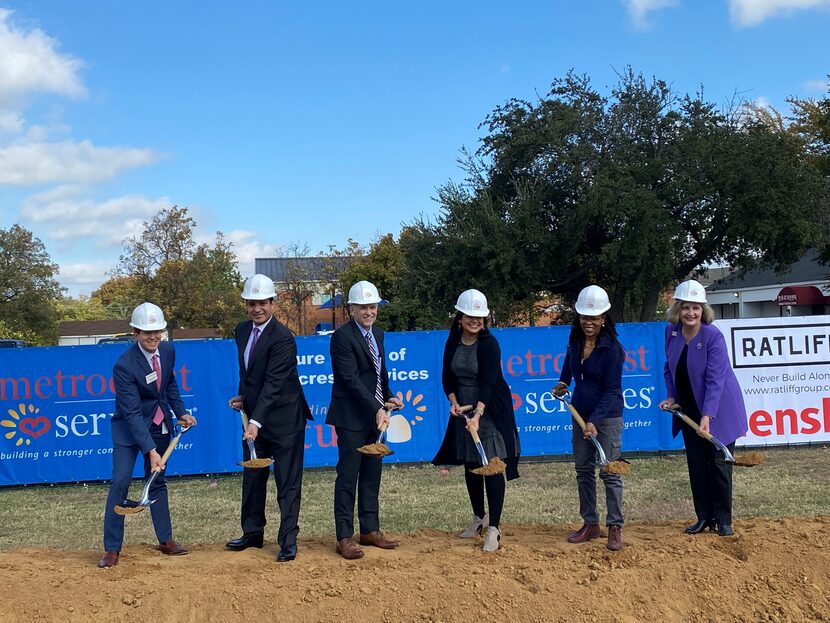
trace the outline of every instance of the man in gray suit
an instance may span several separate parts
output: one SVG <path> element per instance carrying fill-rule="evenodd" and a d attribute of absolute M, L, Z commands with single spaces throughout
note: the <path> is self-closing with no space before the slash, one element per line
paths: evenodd
<path fill-rule="evenodd" d="M 383 402 L 391 402 L 400 407 L 402 402 L 391 393 L 384 357 L 384 332 L 373 326 L 381 299 L 375 286 L 367 281 L 360 281 L 350 288 L 348 301 L 351 320 L 336 330 L 331 339 L 330 349 L 334 379 L 326 423 L 334 426 L 337 434 L 338 458 L 334 497 L 334 509 L 338 554 L 349 560 L 363 557 L 363 550 L 353 541 L 355 496 L 357 491 L 360 544 L 389 549 L 396 548 L 399 542 L 386 538 L 380 530 L 379 523 L 378 501 L 382 464 L 380 458 L 359 453 L 356 448 L 375 442 L 381 425 L 390 421 Z"/>

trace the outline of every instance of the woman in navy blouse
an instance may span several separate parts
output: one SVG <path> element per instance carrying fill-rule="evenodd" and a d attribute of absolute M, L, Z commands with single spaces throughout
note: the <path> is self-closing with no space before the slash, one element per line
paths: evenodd
<path fill-rule="evenodd" d="M 611 306 L 606 291 L 599 286 L 591 285 L 581 291 L 575 305 L 578 316 L 573 322 L 559 383 L 553 390 L 556 395 L 563 396 L 573 379 L 575 385 L 571 403 L 586 422 L 585 433 L 574 423 L 572 437 L 581 516 L 584 522 L 581 528 L 568 534 L 567 540 L 572 543 L 583 543 L 602 535 L 596 503 L 596 481 L 595 448 L 590 439 L 590 434 L 597 438 L 609 462 L 620 459 L 621 445 L 623 402 L 621 384 L 624 350 L 618 341 L 614 323 L 607 313 Z M 624 548 L 621 533 L 624 522 L 622 510 L 622 480 L 619 474 L 600 471 L 600 477 L 605 485 L 608 535 L 607 548 L 615 552 Z"/>

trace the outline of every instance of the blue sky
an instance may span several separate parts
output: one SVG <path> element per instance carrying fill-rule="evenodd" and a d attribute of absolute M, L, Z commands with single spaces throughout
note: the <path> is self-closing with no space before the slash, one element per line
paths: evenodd
<path fill-rule="evenodd" d="M 436 215 L 435 189 L 448 180 L 464 178 L 456 163 L 461 147 L 476 148 L 483 132 L 478 127 L 490 110 L 512 97 L 532 99 L 547 92 L 551 82 L 573 68 L 605 91 L 624 67 L 669 81 L 679 93 L 703 91 L 708 99 L 724 105 L 736 95 L 786 110 L 786 96 L 820 97 L 826 94 L 830 60 L 830 0 L 590 0 L 421 2 L 289 3 L 254 0 L 238 3 L 147 0 L 140 2 L 37 0 L 0 2 L 0 228 L 18 222 L 43 240 L 71 294 L 90 293 L 116 264 L 124 240 L 160 209 L 175 204 L 188 206 L 199 224 L 198 240 L 210 240 L 219 229 L 235 244 L 243 275 L 253 272 L 253 258 L 283 253 L 293 244 L 307 244 L 313 253 L 353 238 L 364 245 L 421 215 Z"/>

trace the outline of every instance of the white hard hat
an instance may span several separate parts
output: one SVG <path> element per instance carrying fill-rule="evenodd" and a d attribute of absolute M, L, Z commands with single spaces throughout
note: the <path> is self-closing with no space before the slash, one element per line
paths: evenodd
<path fill-rule="evenodd" d="M 455 309 L 468 316 L 475 317 L 488 317 L 489 311 L 486 297 L 483 293 L 475 289 L 468 289 L 460 294 L 455 305 Z"/>
<path fill-rule="evenodd" d="M 707 303 L 705 288 L 697 280 L 687 280 L 678 285 L 674 294 L 674 299 L 680 301 L 700 303 Z"/>
<path fill-rule="evenodd" d="M 145 331 L 159 331 L 165 329 L 167 325 L 161 308 L 152 303 L 146 302 L 139 305 L 133 310 L 130 325 L 133 328 Z"/>
<path fill-rule="evenodd" d="M 375 285 L 368 281 L 363 280 L 356 283 L 349 289 L 348 303 L 365 305 L 374 304 L 379 304 L 382 300 Z"/>
<path fill-rule="evenodd" d="M 580 291 L 576 303 L 575 308 L 578 314 L 585 316 L 598 316 L 608 311 L 611 307 L 607 292 L 602 288 L 596 285 L 590 285 Z"/>
<path fill-rule="evenodd" d="M 262 274 L 254 274 L 245 281 L 241 297 L 246 300 L 264 300 L 272 298 L 276 296 L 274 283 L 270 278 Z"/>

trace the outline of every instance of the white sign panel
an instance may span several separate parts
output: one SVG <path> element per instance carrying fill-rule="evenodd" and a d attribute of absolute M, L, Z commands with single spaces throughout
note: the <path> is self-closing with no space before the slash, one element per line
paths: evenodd
<path fill-rule="evenodd" d="M 749 423 L 749 431 L 746 437 L 738 441 L 738 445 L 757 445 L 820 442 L 830 440 L 830 316 L 808 316 L 802 317 L 720 320 L 715 323 L 725 336 L 732 364 L 743 392 Z"/>

